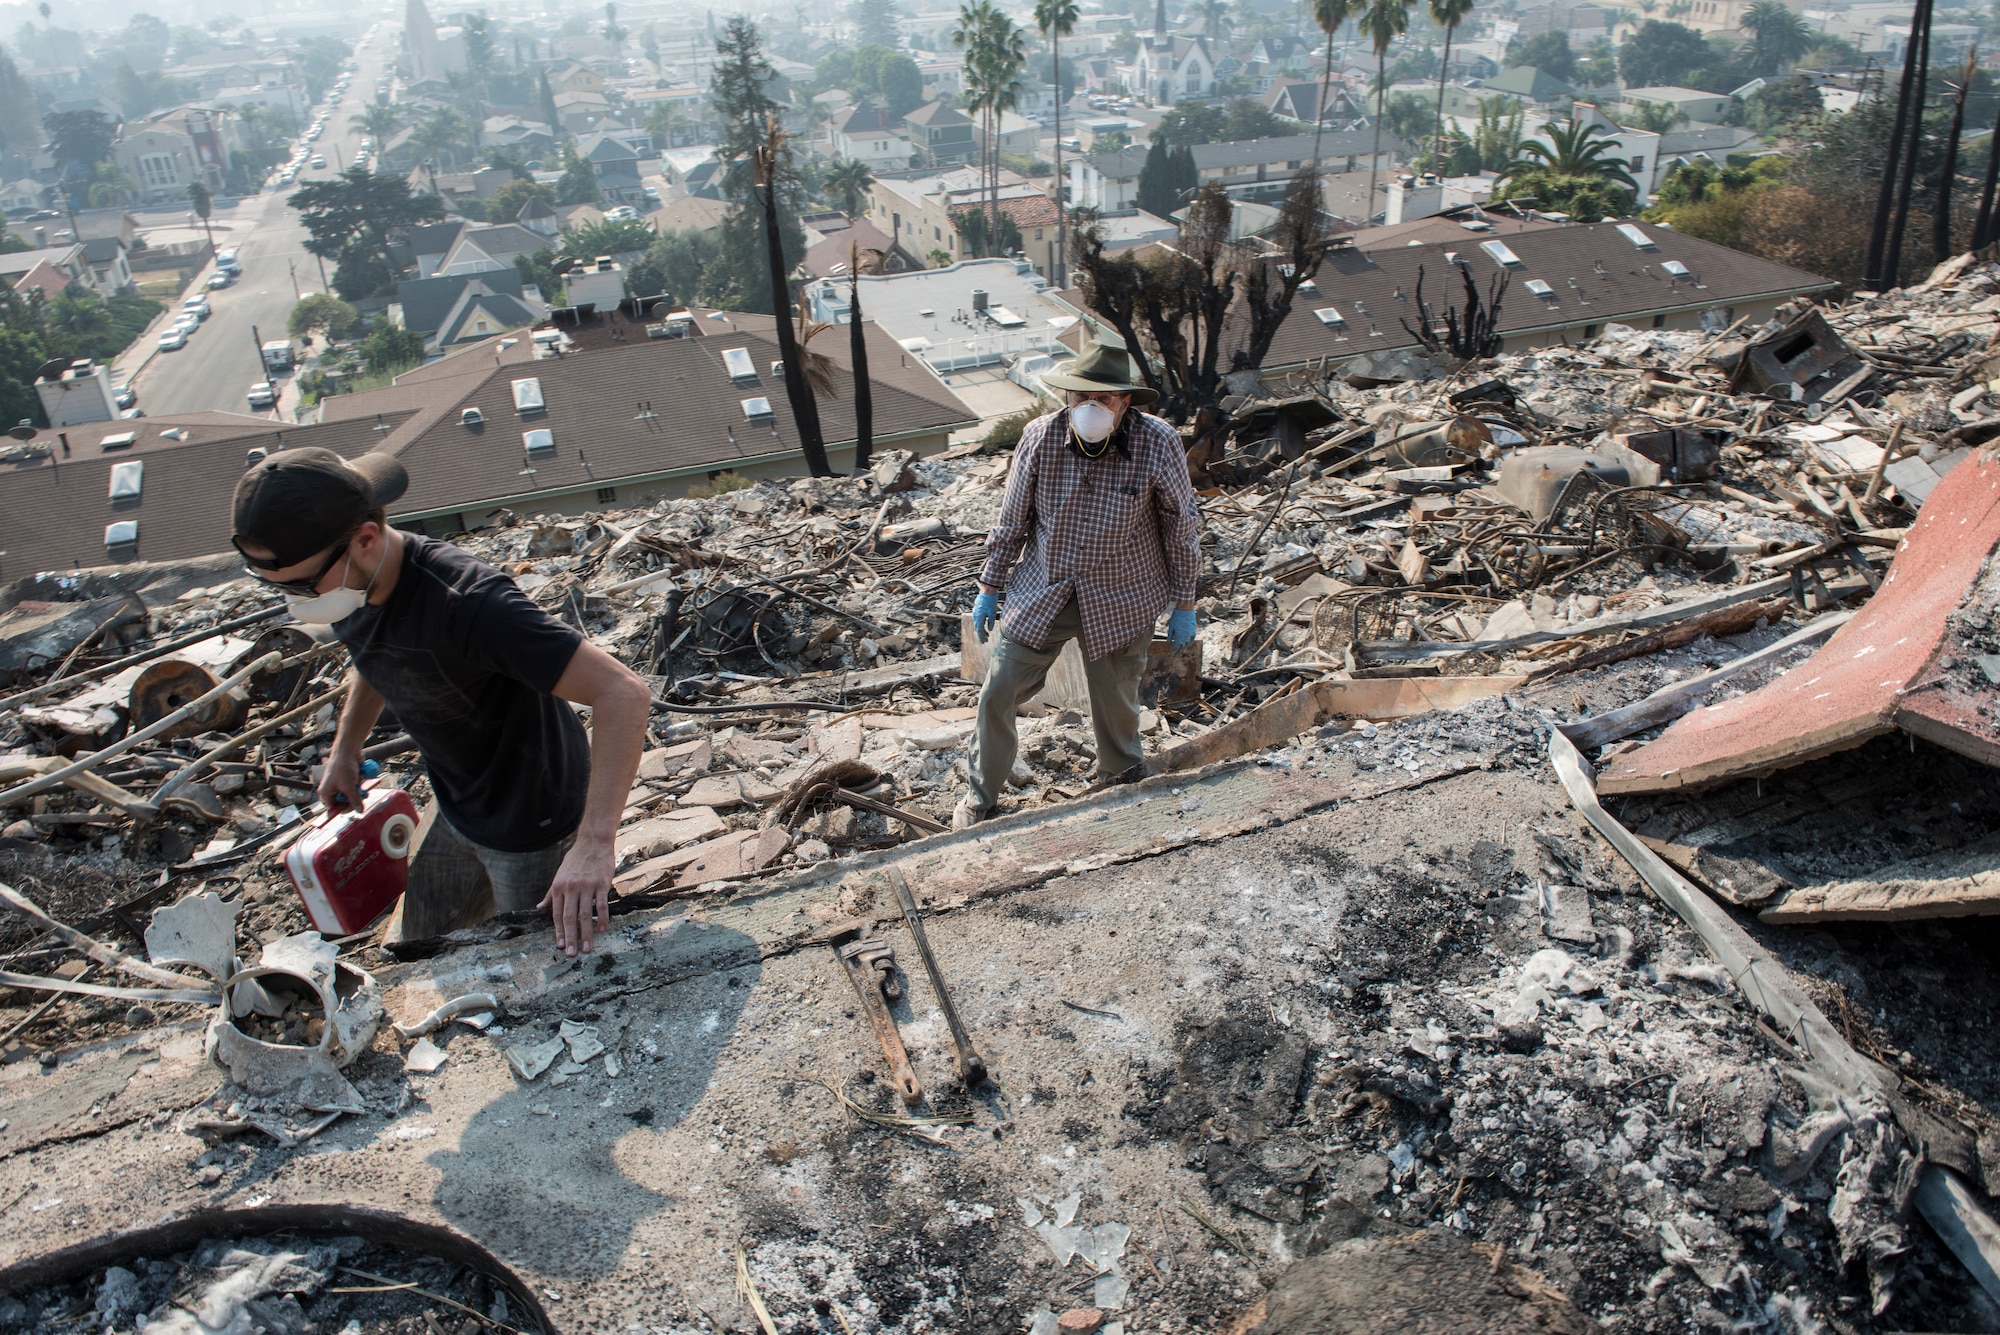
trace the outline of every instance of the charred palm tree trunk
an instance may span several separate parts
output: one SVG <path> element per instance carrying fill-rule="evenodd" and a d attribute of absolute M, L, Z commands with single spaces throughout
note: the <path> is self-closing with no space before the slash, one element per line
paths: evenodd
<path fill-rule="evenodd" d="M 850 350 L 854 382 L 854 412 L 856 429 L 855 470 L 859 472 L 869 467 L 872 451 L 872 394 L 858 285 L 859 261 L 858 247 L 851 247 L 850 276 Z"/>
<path fill-rule="evenodd" d="M 1976 68 L 1976 43 L 1968 52 L 1963 75 L 1955 94 L 1953 114 L 1938 183 L 1933 223 L 1933 247 L 1934 263 L 1942 263 L 1951 256 L 1951 201 L 1957 164 L 1959 138 L 1964 126 L 1965 106 L 1972 78 Z"/>
<path fill-rule="evenodd" d="M 797 336 L 787 266 L 784 261 L 777 196 L 782 131 L 775 117 L 769 121 L 766 139 L 756 150 L 756 162 L 764 191 L 764 220 L 777 335 L 783 368 L 783 378 L 803 456 L 813 477 L 834 476 L 826 452 L 816 398 L 805 373 L 804 355 Z"/>
<path fill-rule="evenodd" d="M 1989 142 L 1989 150 L 1978 211 L 1971 240 L 1971 249 L 1981 249 L 1992 243 L 1994 227 L 1993 207 L 1995 199 L 1996 185 L 2000 185 L 2000 115 L 1997 115 L 1994 131 Z"/>
<path fill-rule="evenodd" d="M 1928 92 L 1928 66 L 1933 7 L 1933 0 L 1921 0 L 1918 24 L 1913 26 L 1911 41 L 1918 43 L 1916 76 L 1913 86 L 1901 175 L 1886 253 L 1883 278 L 1890 287 L 1901 283 L 1903 244 L 1919 161 L 1923 132 L 1923 114 Z"/>
<path fill-rule="evenodd" d="M 1901 160 L 1901 149 L 1908 116 L 1917 61 L 1917 36 L 1920 20 L 1929 0 L 1917 0 L 1906 50 L 1887 158 L 1881 178 L 1865 263 L 1864 282 L 1877 291 L 1884 289 L 1883 262 Z"/>

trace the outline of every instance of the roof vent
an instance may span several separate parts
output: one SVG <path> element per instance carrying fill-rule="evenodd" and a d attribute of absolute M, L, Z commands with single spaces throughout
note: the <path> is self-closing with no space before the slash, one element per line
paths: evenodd
<path fill-rule="evenodd" d="M 774 418 L 774 413 L 769 397 L 754 397 L 742 400 L 741 405 L 747 419 L 754 421 Z"/>
<path fill-rule="evenodd" d="M 1495 230 L 1492 223 L 1482 220 L 1463 221 L 1460 225 L 1462 229 L 1472 232 L 1491 232 Z"/>
<path fill-rule="evenodd" d="M 556 448 L 551 429 L 538 428 L 522 432 L 524 448 L 530 456 L 553 453 Z"/>
<path fill-rule="evenodd" d="M 1510 268 L 1521 267 L 1525 264 L 1504 242 L 1496 240 L 1481 242 L 1479 248 L 1496 263 Z"/>
<path fill-rule="evenodd" d="M 511 382 L 514 405 L 518 415 L 527 415 L 546 411 L 546 406 L 539 378 L 523 378 Z"/>
<path fill-rule="evenodd" d="M 268 451 L 261 447 L 253 447 L 246 452 L 246 469 L 253 467 L 268 457 Z"/>
<path fill-rule="evenodd" d="M 108 451 L 131 447 L 137 440 L 137 432 L 127 431 L 104 436 L 100 442 L 102 449 Z"/>
<path fill-rule="evenodd" d="M 1343 328 L 1346 322 L 1336 307 L 1329 307 L 1316 309 L 1314 314 L 1325 325 L 1330 328 Z"/>
<path fill-rule="evenodd" d="M 1524 282 L 1525 289 L 1532 294 L 1544 298 L 1555 298 L 1556 294 L 1550 284 L 1540 279 L 1529 279 Z"/>
<path fill-rule="evenodd" d="M 613 267 L 613 261 L 611 256 L 605 255 L 596 256 L 595 265 L 598 272 L 609 272 Z"/>
<path fill-rule="evenodd" d="M 1296 290 L 1300 293 L 1311 295 L 1317 294 L 1318 291 L 1316 283 L 1313 279 L 1303 279 L 1299 284 Z"/>
<path fill-rule="evenodd" d="M 1444 252 L 1445 262 L 1450 265 L 1457 265 L 1463 263 L 1463 258 L 1459 252 L 1448 250 Z"/>
<path fill-rule="evenodd" d="M 105 544 L 108 550 L 115 551 L 121 548 L 132 548 L 137 546 L 139 526 L 137 520 L 127 520 L 111 523 L 105 527 Z"/>
<path fill-rule="evenodd" d="M 725 350 L 722 355 L 727 373 L 733 381 L 756 381 L 758 377 L 753 359 L 748 349 L 739 347 Z"/>
<path fill-rule="evenodd" d="M 1640 227 L 1632 223 L 1622 223 L 1617 225 L 1617 232 L 1636 248 L 1643 251 L 1656 251 L 1658 246 Z"/>
<path fill-rule="evenodd" d="M 137 501 L 141 496 L 143 481 L 144 460 L 131 459 L 115 464 L 110 471 L 109 496 L 110 501 Z"/>
<path fill-rule="evenodd" d="M 478 407 L 467 407 L 462 411 L 460 420 L 461 426 L 470 428 L 483 425 L 483 414 Z"/>

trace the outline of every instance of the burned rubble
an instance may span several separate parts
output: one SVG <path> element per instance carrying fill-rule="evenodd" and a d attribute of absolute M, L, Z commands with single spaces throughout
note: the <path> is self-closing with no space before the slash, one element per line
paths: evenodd
<path fill-rule="evenodd" d="M 343 695 L 343 656 L 292 626 L 231 560 L 39 576 L 0 598 L 0 876 L 19 901 L 0 927 L 0 1182 L 27 1230 L 8 1250 L 0 1328 L 156 1329 L 226 1270 L 284 1252 L 303 1273 L 240 1296 L 251 1319 L 282 1330 L 1321 1331 L 1338 1300 L 1408 1268 L 1467 1304 L 1436 1328 L 1837 1331 L 1989 1328 L 2000 1320 L 1989 1192 L 2000 1187 L 1991 975 L 1996 706 L 1991 543 L 1945 588 L 1926 557 L 2000 474 L 2000 266 L 1963 258 L 1915 288 L 1704 332 L 1607 326 L 1593 343 L 1458 364 L 1379 352 L 1233 397 L 1183 428 L 1203 517 L 1199 647 L 1149 658 L 1143 781 L 1098 782 L 1080 674 L 1058 667 L 1022 722 L 1022 755 L 997 821 L 953 835 L 984 655 L 963 618 L 1008 470 L 1002 447 L 879 456 L 861 476 L 712 485 L 641 509 L 556 517 L 499 513 L 457 541 L 646 677 L 654 718 L 618 842 L 614 942 L 578 965 L 550 951 L 537 914 L 413 942 L 388 925 L 336 939 L 315 932 L 281 860 L 316 816 L 315 777 Z M 305 1204 L 354 1189 L 469 1236 L 489 1259 L 355 1266 L 453 1299 L 424 1310 L 328 1299 L 351 1229 L 218 1227 L 210 1241 L 49 1269 L 56 1234 L 150 1222 L 64 1181 L 102 1161 L 186 1215 L 264 1198 Z M 1909 682 L 1949 681 L 1954 710 L 1873 714 L 1836 738 L 1797 728 L 1708 783 L 1653 764 L 1716 707 L 1796 686 L 1815 655 L 1848 654 L 1891 575 L 1916 584 L 1937 638 Z M 433 805 L 407 738 L 386 718 L 369 752 L 422 809 Z M 583 1217 L 571 1237 L 507 1196 L 525 1154 L 535 1210 Z M 953 1000 L 993 1078 L 951 1061 Z M 1863 873 L 1900 890 L 1836 919 Z M 907 1052 L 913 1098 L 869 1019 L 878 1011 Z M 940 976 L 904 927 L 925 917 Z"/>

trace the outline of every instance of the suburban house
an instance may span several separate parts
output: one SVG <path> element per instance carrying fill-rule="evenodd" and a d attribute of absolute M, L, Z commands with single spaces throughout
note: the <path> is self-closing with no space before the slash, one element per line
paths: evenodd
<path fill-rule="evenodd" d="M 400 308 L 400 321 L 404 328 L 433 337 L 454 323 L 464 324 L 465 311 L 478 304 L 478 298 L 506 298 L 533 312 L 531 316 L 495 328 L 513 328 L 546 317 L 549 302 L 534 285 L 526 283 L 517 270 L 510 268 L 406 280 L 398 283 L 396 303 Z M 486 315 L 489 321 L 506 308 L 489 303 Z M 468 293 L 475 299 L 468 306 Z"/>
<path fill-rule="evenodd" d="M 1262 105 L 1276 115 L 1309 125 L 1322 118 L 1330 125 L 1351 121 L 1366 114 L 1352 99 L 1344 85 L 1338 82 L 1322 83 L 1318 80 L 1275 79 L 1265 91 L 1260 100 Z"/>
<path fill-rule="evenodd" d="M 614 204 L 640 204 L 644 200 L 640 153 L 624 140 L 611 134 L 600 133 L 581 137 L 576 144 L 577 152 L 592 163 L 596 171 L 601 199 Z"/>
<path fill-rule="evenodd" d="M 606 123 L 613 121 L 613 106 L 602 93 L 588 92 L 562 92 L 555 94 L 552 100 L 556 110 L 560 129 L 568 134 L 581 135 L 604 127 Z"/>
<path fill-rule="evenodd" d="M 927 167 L 943 167 L 977 160 L 980 151 L 974 122 L 946 100 L 940 98 L 927 103 L 906 114 L 903 121 L 915 160 Z"/>
<path fill-rule="evenodd" d="M 39 182 L 23 178 L 0 186 L 0 211 L 12 217 L 47 208 L 48 187 Z"/>
<path fill-rule="evenodd" d="M 1620 99 L 1626 108 L 1636 109 L 1645 105 L 1664 105 L 1686 117 L 1689 122 L 1719 124 L 1728 114 L 1734 100 L 1730 95 L 1670 86 L 1627 88 Z"/>
<path fill-rule="evenodd" d="M 85 260 L 83 243 L 72 242 L 44 248 L 0 255 L 0 284 L 23 291 L 22 281 L 31 275 L 37 275 L 37 284 L 51 297 L 73 282 L 93 291 L 97 290 L 94 275 Z"/>
<path fill-rule="evenodd" d="M 1271 202 L 1282 198 L 1293 175 L 1312 161 L 1313 134 L 1193 146 L 1191 151 L 1201 182 L 1219 182 L 1231 196 L 1241 200 Z M 1148 151 L 1135 145 L 1116 152 L 1068 159 L 1070 206 L 1114 213 L 1137 208 L 1138 182 Z M 1321 167 L 1325 173 L 1368 172 L 1375 139 L 1372 131 L 1321 132 L 1319 142 Z M 1380 173 L 1389 174 L 1406 151 L 1393 135 L 1384 135 L 1377 164 Z"/>
<path fill-rule="evenodd" d="M 872 168 L 885 167 L 895 169 L 908 168 L 913 150 L 902 118 L 892 116 L 885 107 L 869 103 L 856 103 L 835 112 L 828 122 L 828 140 L 832 157 L 860 160 Z"/>
<path fill-rule="evenodd" d="M 1613 10 L 1587 1 L 1583 4 L 1541 3 L 1523 7 L 1517 14 L 1518 36 L 1527 38 L 1551 31 L 1568 33 L 1572 47 L 1580 50 L 1584 43 L 1596 37 L 1608 37 L 1614 24 Z"/>
<path fill-rule="evenodd" d="M 128 246 L 121 236 L 113 234 L 86 238 L 82 243 L 82 260 L 90 271 L 93 287 L 107 296 L 129 295 L 136 290 L 132 272 L 128 260 Z"/>
<path fill-rule="evenodd" d="M 606 93 L 605 80 L 602 74 L 579 61 L 571 60 L 547 71 L 547 79 L 552 93 L 558 96 L 563 93 Z"/>
<path fill-rule="evenodd" d="M 1481 102 L 1497 94 L 1519 100 L 1531 106 L 1549 106 L 1574 95 L 1576 91 L 1570 84 L 1535 67 L 1521 66 L 1508 69 L 1483 84 L 1479 94 Z"/>

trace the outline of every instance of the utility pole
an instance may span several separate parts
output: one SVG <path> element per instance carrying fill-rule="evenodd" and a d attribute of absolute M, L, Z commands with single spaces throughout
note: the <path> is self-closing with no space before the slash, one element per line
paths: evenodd
<path fill-rule="evenodd" d="M 302 300 L 302 294 L 299 288 L 296 272 L 295 261 L 288 259 L 288 269 L 295 292 L 295 301 Z"/>
<path fill-rule="evenodd" d="M 263 351 L 263 344 L 257 327 L 253 323 L 252 330 L 257 353 L 257 362 L 260 369 L 260 380 L 268 380 L 270 373 L 270 369 L 265 361 Z"/>
<path fill-rule="evenodd" d="M 323 257 L 316 254 L 315 258 L 318 263 L 319 270 L 322 287 L 322 292 L 329 290 L 329 286 L 326 276 Z"/>

